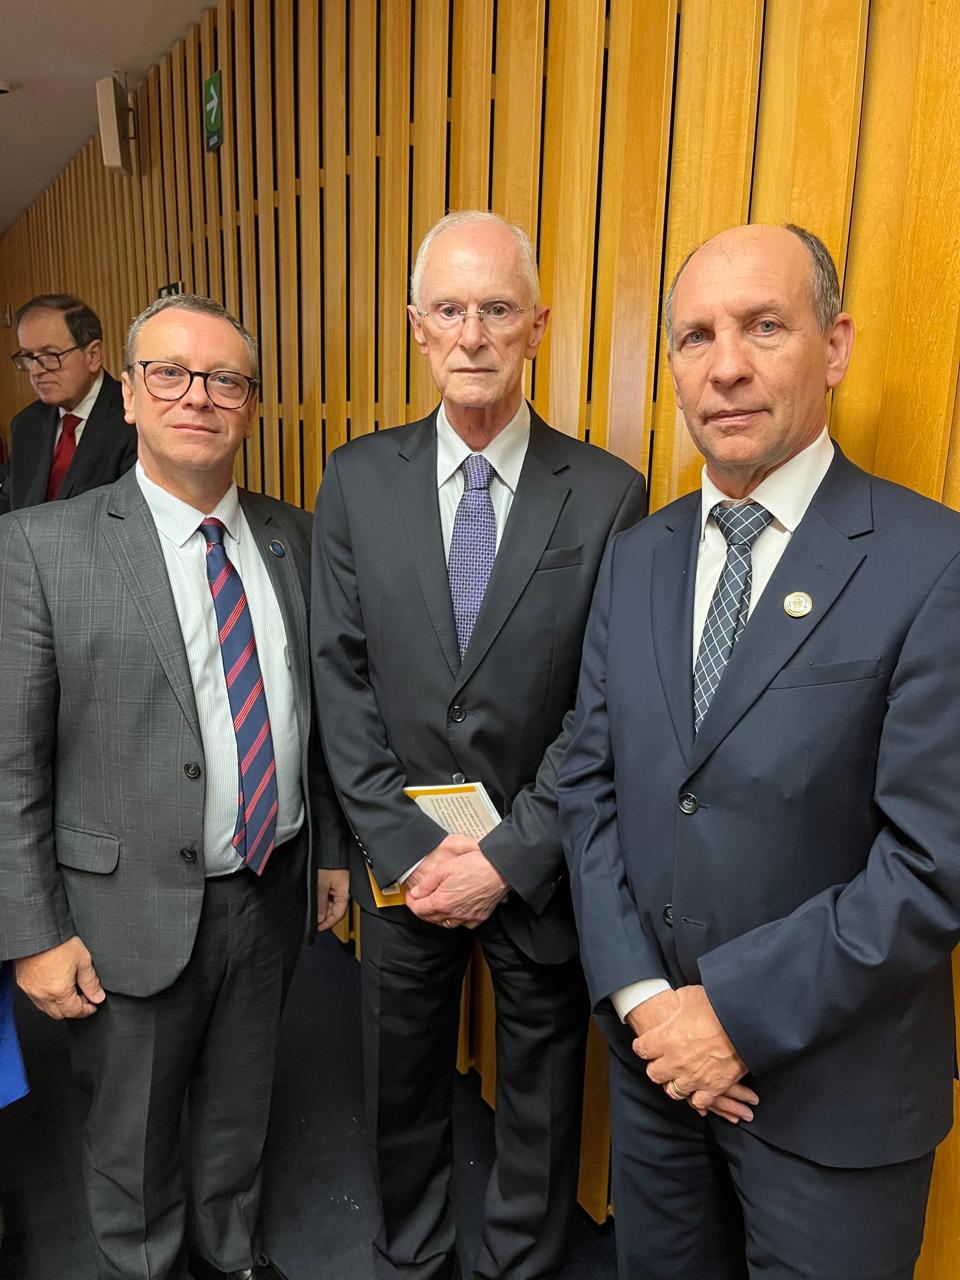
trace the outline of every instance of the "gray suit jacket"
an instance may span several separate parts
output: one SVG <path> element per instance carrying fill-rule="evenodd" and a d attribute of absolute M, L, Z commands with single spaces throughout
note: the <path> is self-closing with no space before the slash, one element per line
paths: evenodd
<path fill-rule="evenodd" d="M 80 934 L 107 989 L 138 996 L 150 995 L 172 984 L 190 956 L 204 893 L 202 830 L 205 772 L 196 706 L 182 636 L 157 532 L 133 471 L 117 482 L 66 503 L 49 504 L 0 518 L 0 958 L 31 954 Z M 295 686 L 310 848 L 321 867 L 345 866 L 343 829 L 313 726 L 304 592 L 309 572 L 309 515 L 272 499 L 241 492 L 241 504 L 273 582 L 286 629 Z M 286 549 L 281 558 L 267 549 L 276 541 Z"/>
<path fill-rule="evenodd" d="M 327 758 L 348 817 L 381 885 L 390 883 L 438 844 L 445 833 L 402 793 L 404 786 L 481 780 L 504 819 L 481 845 L 513 890 L 499 910 L 503 925 L 527 956 L 556 964 L 576 953 L 577 945 L 557 824 L 553 779 L 566 739 L 562 720 L 573 704 L 583 631 L 599 564 L 609 536 L 641 519 L 646 507 L 643 477 L 620 459 L 553 430 L 533 414 L 528 451 L 481 610 L 464 661 L 460 662 L 444 555 L 437 492 L 435 413 L 419 422 L 358 439 L 331 455 L 320 492 L 314 530 L 313 641 L 316 682 Z M 368 878 L 358 855 L 351 886 L 362 904 L 373 907 Z M 405 906 L 388 909 L 414 922 Z"/>

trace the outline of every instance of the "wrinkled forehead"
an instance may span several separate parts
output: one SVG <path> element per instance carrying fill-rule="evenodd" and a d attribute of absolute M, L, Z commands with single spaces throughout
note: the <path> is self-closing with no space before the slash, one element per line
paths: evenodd
<path fill-rule="evenodd" d="M 695 252 L 679 277 L 673 303 L 673 322 L 717 311 L 739 314 L 769 305 L 796 307 L 813 306 L 813 266 L 808 252 L 798 237 L 779 227 L 743 227 L 714 237 Z"/>
<path fill-rule="evenodd" d="M 421 283 L 422 302 L 428 303 L 443 300 L 478 302 L 500 297 L 516 300 L 524 299 L 529 289 L 522 269 L 518 245 L 512 235 L 497 226 L 478 225 L 444 231 L 427 247 Z"/>

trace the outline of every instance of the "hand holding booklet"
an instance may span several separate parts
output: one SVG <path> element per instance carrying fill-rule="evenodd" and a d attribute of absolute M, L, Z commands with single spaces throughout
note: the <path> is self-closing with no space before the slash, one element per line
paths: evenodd
<path fill-rule="evenodd" d="M 419 808 L 449 833 L 457 833 L 479 840 L 497 825 L 501 820 L 482 782 L 468 782 L 463 784 L 404 788 L 405 794 L 416 802 Z M 378 908 L 405 904 L 406 889 L 398 882 L 382 888 L 378 885 L 369 865 L 367 869 L 375 902 Z"/>

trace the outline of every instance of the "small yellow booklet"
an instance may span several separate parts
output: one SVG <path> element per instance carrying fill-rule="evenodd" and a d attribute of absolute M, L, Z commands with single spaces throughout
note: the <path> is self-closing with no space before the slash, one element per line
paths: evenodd
<path fill-rule="evenodd" d="M 434 786 L 408 787 L 403 790 L 428 815 L 449 833 L 455 832 L 479 840 L 502 821 L 482 782 Z M 404 905 L 407 892 L 399 881 L 382 888 L 378 884 L 368 863 L 367 870 L 375 903 L 380 908 Z"/>

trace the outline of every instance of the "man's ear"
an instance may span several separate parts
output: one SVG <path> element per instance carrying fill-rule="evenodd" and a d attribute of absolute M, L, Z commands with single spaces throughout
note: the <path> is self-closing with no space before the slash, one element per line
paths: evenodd
<path fill-rule="evenodd" d="M 420 316 L 415 305 L 411 304 L 406 307 L 408 317 L 413 333 L 414 339 L 423 354 L 426 354 L 427 348 L 426 334 L 424 334 Z"/>
<path fill-rule="evenodd" d="M 827 338 L 827 350 L 826 381 L 828 389 L 836 387 L 844 378 L 850 359 L 855 335 L 854 322 L 849 314 L 841 312 L 837 317 Z"/>
<path fill-rule="evenodd" d="M 136 425 L 134 411 L 134 392 L 130 373 L 125 369 L 121 374 L 121 385 L 124 408 L 124 418 L 131 425 Z"/>
<path fill-rule="evenodd" d="M 103 365 L 103 361 L 104 357 L 102 340 L 97 339 L 88 345 L 84 353 L 89 370 L 96 376 L 99 372 Z"/>
<path fill-rule="evenodd" d="M 537 306 L 534 311 L 534 322 L 524 355 L 526 359 L 532 360 L 536 354 L 545 332 L 550 313 L 550 308 Z"/>

